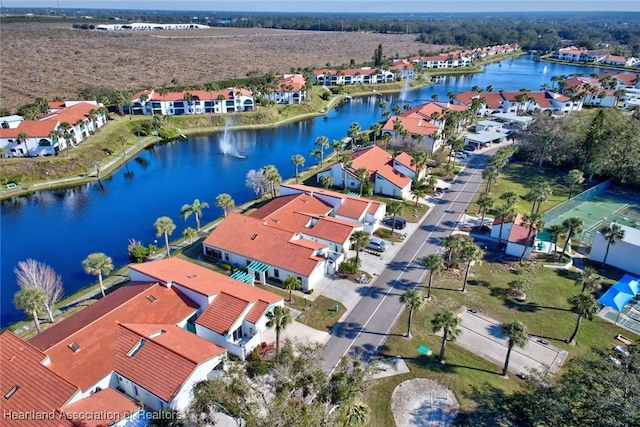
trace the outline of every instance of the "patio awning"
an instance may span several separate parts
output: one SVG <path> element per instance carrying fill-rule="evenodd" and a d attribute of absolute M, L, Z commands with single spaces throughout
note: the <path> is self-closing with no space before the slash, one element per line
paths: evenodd
<path fill-rule="evenodd" d="M 246 273 L 240 270 L 239 270 L 235 272 L 229 277 L 232 279 L 242 282 L 242 283 L 253 284 L 254 280 L 254 276 L 252 274 Z"/>
<path fill-rule="evenodd" d="M 611 307 L 615 309 L 619 312 L 623 309 L 626 304 L 634 298 L 634 295 L 621 291 L 612 286 L 603 296 L 598 299 L 598 302 L 604 305 Z"/>
<path fill-rule="evenodd" d="M 252 261 L 247 267 L 248 270 L 261 273 L 268 271 L 271 267 L 271 265 L 258 261 Z"/>
<path fill-rule="evenodd" d="M 625 293 L 635 295 L 639 293 L 640 287 L 640 279 L 634 277 L 626 273 L 613 287 L 618 290 Z"/>

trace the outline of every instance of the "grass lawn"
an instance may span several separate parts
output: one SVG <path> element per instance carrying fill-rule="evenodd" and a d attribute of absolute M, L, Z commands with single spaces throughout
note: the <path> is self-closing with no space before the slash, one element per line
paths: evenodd
<path fill-rule="evenodd" d="M 599 350 L 606 350 L 620 343 L 614 339 L 616 334 L 622 333 L 637 341 L 637 336 L 597 317 L 590 321 L 584 319 L 576 338 L 577 346 L 566 345 L 563 340 L 571 335 L 576 323 L 576 315 L 570 311 L 567 299 L 580 291 L 574 284 L 575 273 L 559 271 L 542 267 L 542 262 L 530 263 L 521 269 L 515 264 L 487 260 L 473 268 L 466 295 L 460 292 L 463 274 L 448 273 L 434 279 L 432 294 L 433 298 L 423 310 L 415 313 L 412 328 L 413 338 L 409 340 L 401 336 L 406 332 L 408 312 L 404 313 L 381 352 L 381 356 L 403 356 L 412 372 L 400 376 L 376 381 L 374 387 L 367 392 L 367 400 L 372 411 L 372 426 L 386 426 L 393 425 L 390 403 L 391 395 L 395 386 L 406 379 L 423 377 L 438 380 L 454 392 L 461 404 L 462 411 L 475 408 L 474 397 L 485 387 L 494 388 L 509 393 L 519 389 L 522 382 L 513 375 L 507 380 L 498 375 L 501 368 L 458 347 L 453 343 L 448 343 L 445 358 L 447 362 L 444 368 L 438 366 L 436 360 L 442 339 L 432 333 L 430 321 L 436 311 L 447 309 L 454 311 L 463 306 L 472 307 L 500 321 L 520 320 L 527 326 L 529 333 L 543 337 L 557 347 L 567 350 L 570 358 Z M 516 279 L 527 279 L 532 283 L 526 302 L 518 303 L 510 299 L 506 294 L 509 282 Z M 421 344 L 427 344 L 435 354 L 429 357 L 419 355 L 416 348 Z M 606 284 L 614 283 L 618 278 L 604 271 L 602 282 Z"/>
<path fill-rule="evenodd" d="M 257 287 L 282 296 L 285 300 L 285 306 L 303 312 L 304 317 L 294 319 L 301 323 L 321 331 L 329 331 L 339 319 L 343 312 L 347 309 L 339 302 L 321 295 L 312 301 L 310 299 L 306 300 L 301 292 L 297 291 L 292 291 L 292 301 L 288 300 L 289 296 L 289 292 L 272 285 L 268 285 L 256 284 Z M 339 307 L 337 315 L 331 315 L 336 305 Z"/>
<path fill-rule="evenodd" d="M 531 203 L 523 199 L 523 198 L 536 183 L 546 181 L 550 184 L 553 192 L 552 196 L 542 204 L 540 211 L 543 213 L 562 202 L 566 201 L 569 193 L 569 185 L 565 183 L 566 172 L 549 169 L 539 169 L 535 166 L 518 163 L 510 163 L 495 183 L 491 186 L 491 195 L 494 200 L 494 207 L 504 203 L 499 197 L 506 192 L 514 192 L 520 196 L 515 206 L 516 211 L 523 214 L 528 214 L 531 210 Z M 479 196 L 486 188 L 486 179 L 480 191 L 474 198 L 472 204 L 473 205 Z M 583 189 L 575 188 L 574 194 L 580 193 Z M 478 206 L 472 206 L 470 210 L 471 212 Z"/>

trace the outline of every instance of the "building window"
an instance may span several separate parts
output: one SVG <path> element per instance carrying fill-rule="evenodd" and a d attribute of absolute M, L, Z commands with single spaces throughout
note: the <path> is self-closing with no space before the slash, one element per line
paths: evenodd
<path fill-rule="evenodd" d="M 230 260 L 230 256 L 229 253 L 224 253 L 224 255 L 225 261 L 229 261 Z"/>
<path fill-rule="evenodd" d="M 233 341 L 237 341 L 242 337 L 241 328 L 238 328 L 232 332 L 232 337 Z"/>
<path fill-rule="evenodd" d="M 278 269 L 274 269 L 273 272 L 274 272 L 274 276 L 275 278 L 279 278 L 279 271 Z"/>

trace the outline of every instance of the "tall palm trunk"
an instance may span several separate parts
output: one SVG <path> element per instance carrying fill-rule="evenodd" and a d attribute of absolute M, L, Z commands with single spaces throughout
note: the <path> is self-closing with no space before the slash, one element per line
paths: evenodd
<path fill-rule="evenodd" d="M 439 360 L 441 363 L 444 359 L 445 349 L 447 340 L 448 332 L 446 329 L 444 329 L 443 334 L 442 342 L 440 351 L 439 356 Z"/>
<path fill-rule="evenodd" d="M 466 288 L 468 276 L 470 269 L 471 265 L 471 261 L 468 261 L 467 267 L 466 269 L 465 276 L 463 284 L 462 292 L 466 292 Z"/>
<path fill-rule="evenodd" d="M 408 326 L 406 336 L 409 338 L 411 338 L 411 330 L 413 311 L 414 311 L 413 307 L 412 307 L 409 312 L 408 322 Z"/>
<path fill-rule="evenodd" d="M 498 244 L 501 245 L 501 238 L 503 227 L 503 225 L 505 218 L 503 218 L 501 223 L 500 224 L 499 231 Z"/>
<path fill-rule="evenodd" d="M 431 292 L 433 275 L 433 271 L 431 271 L 430 274 L 428 284 L 428 289 L 427 298 L 425 299 L 430 300 L 431 298 Z"/>
<path fill-rule="evenodd" d="M 164 235 L 165 239 L 165 243 L 167 255 L 167 257 L 170 257 L 170 250 L 168 238 L 168 235 L 165 231 Z"/>
<path fill-rule="evenodd" d="M 571 336 L 568 341 L 569 343 L 573 342 L 576 336 L 579 329 L 581 323 L 582 315 L 578 315 L 578 316 L 575 328 Z"/>
<path fill-rule="evenodd" d="M 502 373 L 502 376 L 506 376 L 508 371 L 508 367 L 510 359 L 511 351 L 512 353 L 513 344 L 509 340 L 508 350 L 505 361 Z"/>
<path fill-rule="evenodd" d="M 529 241 L 532 234 L 532 229 L 530 228 L 528 233 L 526 239 L 524 246 L 524 249 L 522 253 L 519 261 L 521 262 L 523 261 L 526 254 L 526 252 L 529 247 Z"/>
<path fill-rule="evenodd" d="M 278 327 L 276 327 L 276 355 L 280 354 L 279 353 L 280 347 L 280 328 Z"/>
<path fill-rule="evenodd" d="M 34 321 L 34 323 L 38 332 L 38 334 L 41 333 L 41 328 L 37 313 L 37 311 L 33 309 L 32 314 Z"/>
<path fill-rule="evenodd" d="M 603 259 L 602 264 L 603 266 L 607 263 L 606 262 L 608 255 L 611 244 L 612 243 L 610 239 L 607 243 L 607 245 L 604 258 Z"/>
<path fill-rule="evenodd" d="M 105 297 L 105 290 L 103 284 L 102 273 L 99 273 L 98 277 L 99 279 L 99 286 L 103 297 Z"/>
<path fill-rule="evenodd" d="M 568 233 L 567 232 L 567 237 L 564 245 L 563 248 L 561 255 L 562 256 L 566 251 L 570 241 L 573 236 L 573 229 L 570 229 Z"/>

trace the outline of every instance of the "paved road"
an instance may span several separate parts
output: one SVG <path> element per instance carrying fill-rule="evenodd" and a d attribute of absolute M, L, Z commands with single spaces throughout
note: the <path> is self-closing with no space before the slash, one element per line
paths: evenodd
<path fill-rule="evenodd" d="M 482 170 L 488 159 L 498 148 L 494 148 L 486 152 L 473 155 L 465 168 L 451 184 L 450 188 L 441 198 L 440 202 L 434 206 L 417 231 L 404 243 L 402 248 L 377 279 L 368 292 L 345 319 L 334 326 L 325 348 L 323 368 L 328 372 L 332 371 L 342 356 L 350 354 L 359 357 L 369 358 L 376 354 L 403 311 L 403 307 L 399 300 L 404 292 L 419 283 L 425 272 L 420 261 L 423 257 L 436 252 L 441 248 L 440 241 L 454 230 L 457 222 L 461 221 L 465 210 L 482 183 Z"/>

